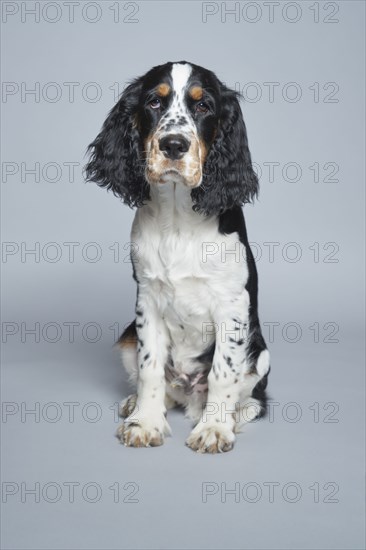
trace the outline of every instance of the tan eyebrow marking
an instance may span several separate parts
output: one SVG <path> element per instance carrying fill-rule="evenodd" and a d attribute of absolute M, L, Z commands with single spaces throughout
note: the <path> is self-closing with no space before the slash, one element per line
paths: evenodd
<path fill-rule="evenodd" d="M 193 86 L 189 91 L 190 96 L 195 100 L 199 100 L 202 99 L 203 95 L 203 91 L 202 87 L 198 86 Z"/>
<path fill-rule="evenodd" d="M 162 97 L 166 97 L 170 92 L 170 87 L 169 85 L 165 83 L 161 83 L 156 89 L 156 93 L 160 96 Z"/>

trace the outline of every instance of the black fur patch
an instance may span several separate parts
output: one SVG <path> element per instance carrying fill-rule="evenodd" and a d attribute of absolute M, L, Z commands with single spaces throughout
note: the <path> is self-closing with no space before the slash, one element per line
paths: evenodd
<path fill-rule="evenodd" d="M 258 313 L 258 279 L 255 261 L 248 240 L 243 212 L 241 206 L 237 206 L 225 212 L 219 216 L 219 231 L 223 234 L 230 234 L 237 231 L 241 243 L 245 246 L 248 272 L 248 279 L 245 287 L 249 294 L 250 299 L 248 336 L 247 351 L 252 367 L 252 372 L 256 372 L 256 362 L 261 352 L 267 348 L 261 330 Z M 257 385 L 253 392 L 253 398 L 255 390 L 259 396 L 261 401 L 265 401 L 265 389 L 267 385 L 268 373 Z M 266 378 L 266 382 L 261 382 Z"/>

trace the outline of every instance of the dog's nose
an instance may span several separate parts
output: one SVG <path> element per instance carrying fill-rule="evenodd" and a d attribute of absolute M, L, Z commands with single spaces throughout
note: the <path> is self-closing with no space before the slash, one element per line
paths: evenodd
<path fill-rule="evenodd" d="M 166 157 L 172 160 L 177 160 L 183 157 L 184 154 L 189 150 L 190 142 L 185 138 L 181 135 L 172 135 L 174 134 L 163 137 L 159 142 L 159 146 L 160 150 L 164 153 Z"/>

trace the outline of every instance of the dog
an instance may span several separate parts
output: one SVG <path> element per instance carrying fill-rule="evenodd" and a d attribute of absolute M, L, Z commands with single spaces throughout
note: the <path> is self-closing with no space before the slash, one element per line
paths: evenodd
<path fill-rule="evenodd" d="M 252 166 L 246 130 L 237 94 L 217 78 L 213 72 L 189 62 L 167 62 L 153 68 L 143 76 L 132 81 L 110 112 L 98 136 L 88 147 L 89 159 L 85 168 L 86 179 L 110 190 L 129 206 L 137 208 L 131 232 L 133 276 L 137 284 L 135 319 L 122 334 L 118 342 L 124 366 L 138 390 L 121 404 L 121 415 L 126 418 L 116 434 L 127 447 L 161 446 L 170 430 L 167 420 L 167 409 L 182 405 L 195 426 L 185 443 L 192 449 L 202 453 L 226 452 L 232 449 L 240 425 L 265 413 L 267 380 L 270 368 L 270 357 L 261 331 L 257 308 L 257 270 L 248 240 L 242 206 L 253 201 L 258 192 L 258 180 Z"/>

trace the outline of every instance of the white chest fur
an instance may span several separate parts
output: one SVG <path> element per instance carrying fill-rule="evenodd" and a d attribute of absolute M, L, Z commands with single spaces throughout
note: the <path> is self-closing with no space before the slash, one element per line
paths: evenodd
<path fill-rule="evenodd" d="M 173 354 L 176 363 L 182 362 L 185 370 L 189 370 L 189 359 L 196 357 L 205 350 L 215 338 L 208 336 L 204 329 L 208 323 L 213 323 L 216 316 L 216 310 L 243 292 L 243 287 L 247 279 L 247 271 L 244 245 L 240 241 L 237 233 L 226 235 L 219 233 L 217 217 L 206 217 L 193 211 L 190 195 L 190 190 L 179 184 L 167 183 L 151 187 L 151 201 L 137 211 L 132 229 L 131 238 L 137 249 L 134 264 L 139 285 L 152 295 L 157 306 L 157 310 L 168 328 L 171 336 Z"/>

